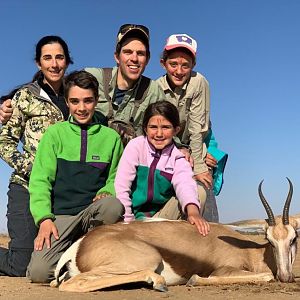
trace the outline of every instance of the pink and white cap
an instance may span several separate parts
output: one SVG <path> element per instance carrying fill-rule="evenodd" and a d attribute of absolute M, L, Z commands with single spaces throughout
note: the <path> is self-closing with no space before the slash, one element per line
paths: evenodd
<path fill-rule="evenodd" d="M 167 40 L 167 42 L 164 48 L 165 50 L 169 50 L 181 47 L 188 49 L 196 58 L 197 47 L 197 43 L 193 38 L 186 34 L 174 34 L 170 36 L 169 36 Z"/>

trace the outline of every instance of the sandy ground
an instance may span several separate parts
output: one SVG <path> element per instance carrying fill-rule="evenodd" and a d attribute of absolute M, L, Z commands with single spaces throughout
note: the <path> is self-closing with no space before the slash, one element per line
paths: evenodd
<path fill-rule="evenodd" d="M 45 300 L 50 299 L 57 299 L 55 300 L 68 299 L 80 300 L 89 299 L 120 300 L 133 300 L 137 299 L 150 300 L 163 299 L 161 300 L 172 299 L 190 299 L 194 300 L 203 299 L 207 300 L 214 299 L 260 299 L 265 300 L 274 299 L 278 300 L 289 299 L 300 299 L 300 253 L 294 265 L 294 273 L 296 276 L 296 283 L 286 284 L 275 282 L 256 285 L 238 285 L 240 284 L 222 286 L 206 287 L 193 287 L 179 286 L 169 287 L 169 291 L 165 293 L 154 291 L 143 285 L 139 285 L 123 286 L 118 288 L 84 294 L 82 293 L 72 293 L 60 292 L 55 288 L 51 288 L 46 285 L 32 284 L 25 278 L 20 278 L 0 277 L 0 298 L 7 299 L 26 299 L 34 300 L 41 299 Z M 9 238 L 0 235 L 0 245 L 6 245 Z M 263 236 L 250 236 L 261 241 Z"/>

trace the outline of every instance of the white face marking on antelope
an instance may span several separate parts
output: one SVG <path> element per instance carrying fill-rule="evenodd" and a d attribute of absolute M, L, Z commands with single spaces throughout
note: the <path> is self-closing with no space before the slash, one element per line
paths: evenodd
<path fill-rule="evenodd" d="M 271 226 L 267 228 L 266 235 L 273 248 L 274 255 L 277 268 L 277 272 L 276 276 L 280 281 L 285 282 L 291 282 L 294 280 L 294 276 L 292 273 L 292 265 L 295 259 L 296 251 L 296 242 L 297 234 L 293 226 L 289 225 L 283 225 L 280 219 L 275 226 Z"/>

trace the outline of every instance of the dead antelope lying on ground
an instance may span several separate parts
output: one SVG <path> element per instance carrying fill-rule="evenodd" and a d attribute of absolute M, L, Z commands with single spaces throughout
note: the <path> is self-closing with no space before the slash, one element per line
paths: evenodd
<path fill-rule="evenodd" d="M 292 196 L 293 186 L 289 179 L 290 189 L 284 206 L 282 218 L 275 218 L 271 209 L 263 195 L 261 189 L 262 181 L 259 186 L 259 195 L 268 216 L 268 221 L 265 226 L 266 237 L 268 242 L 262 246 L 256 242 L 224 225 L 212 223 L 209 235 L 205 237 L 201 236 L 195 227 L 184 221 L 140 222 L 134 222 L 130 224 L 119 224 L 97 227 L 71 246 L 62 256 L 55 271 L 56 280 L 51 283 L 52 287 L 59 285 L 60 291 L 86 292 L 127 283 L 144 281 L 153 284 L 153 288 L 160 291 L 167 291 L 167 285 L 202 285 L 259 282 L 266 282 L 275 278 L 283 282 L 291 282 L 295 280 L 292 271 L 292 265 L 295 259 L 297 247 L 297 230 L 300 226 L 300 219 L 289 217 L 289 208 Z M 60 276 L 65 268 L 68 268 L 64 275 Z"/>

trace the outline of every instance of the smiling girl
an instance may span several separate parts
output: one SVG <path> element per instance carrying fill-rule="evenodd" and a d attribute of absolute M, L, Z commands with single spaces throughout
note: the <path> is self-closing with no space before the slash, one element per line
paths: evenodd
<path fill-rule="evenodd" d="M 180 202 L 182 218 L 186 218 L 190 223 L 195 225 L 201 234 L 207 235 L 209 230 L 209 225 L 200 215 L 200 205 L 198 199 L 197 188 L 190 165 L 186 160 L 184 156 L 176 147 L 173 141 L 173 137 L 177 134 L 180 129 L 179 115 L 176 107 L 168 101 L 160 101 L 149 105 L 144 114 L 143 125 L 144 135 L 131 140 L 126 147 L 120 161 L 116 177 L 115 184 L 116 193 L 117 197 L 125 207 L 124 221 L 129 222 L 136 219 L 140 219 L 153 216 L 162 209 L 172 196 L 176 196 Z"/>

